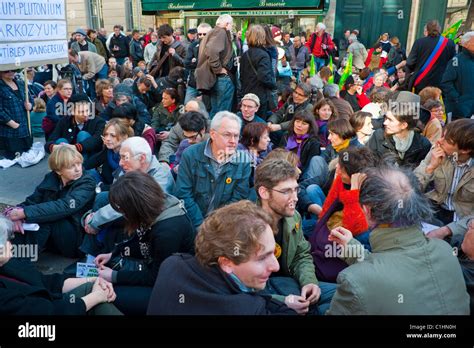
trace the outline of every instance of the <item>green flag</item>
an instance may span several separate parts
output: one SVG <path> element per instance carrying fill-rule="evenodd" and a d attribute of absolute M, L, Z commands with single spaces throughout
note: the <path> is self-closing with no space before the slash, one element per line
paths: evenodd
<path fill-rule="evenodd" d="M 328 84 L 333 84 L 334 82 L 334 69 L 333 65 L 332 56 L 330 56 L 329 68 L 331 72 L 331 75 L 328 80 Z"/>
<path fill-rule="evenodd" d="M 310 67 L 310 77 L 313 77 L 316 73 L 316 68 L 314 60 L 314 56 L 312 55 L 311 54 Z"/>
<path fill-rule="evenodd" d="M 349 53 L 347 62 L 342 76 L 339 82 L 339 87 L 341 91 L 343 87 L 345 82 L 347 79 L 352 73 L 352 63 L 353 57 L 352 53 Z"/>
<path fill-rule="evenodd" d="M 452 40 L 455 40 L 457 33 L 459 29 L 462 24 L 463 20 L 461 19 L 445 30 L 442 34 L 442 36 Z"/>
<path fill-rule="evenodd" d="M 246 37 L 246 32 L 248 28 L 248 20 L 243 23 L 241 39 L 242 43 L 245 41 Z"/>

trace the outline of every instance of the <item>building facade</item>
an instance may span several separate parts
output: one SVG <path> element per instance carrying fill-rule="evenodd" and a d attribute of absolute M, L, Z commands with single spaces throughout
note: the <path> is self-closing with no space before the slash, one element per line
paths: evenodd
<path fill-rule="evenodd" d="M 66 0 L 67 12 L 68 33 L 72 33 L 78 28 L 92 28 L 97 29 L 102 27 L 106 28 L 108 33 L 112 32 L 114 25 L 119 24 L 123 25 L 124 29 L 128 31 L 135 29 L 145 32 L 148 27 L 153 27 L 155 22 L 155 16 L 148 16 L 142 14 L 141 0 Z"/>

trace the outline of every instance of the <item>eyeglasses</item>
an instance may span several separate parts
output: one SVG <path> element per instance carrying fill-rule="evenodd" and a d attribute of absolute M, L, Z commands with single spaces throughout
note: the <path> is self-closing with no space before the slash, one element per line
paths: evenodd
<path fill-rule="evenodd" d="M 206 36 L 207 33 L 198 33 L 198 36 Z"/>
<path fill-rule="evenodd" d="M 120 161 L 128 161 L 132 158 L 138 157 L 139 156 L 143 154 L 139 153 L 138 154 L 132 155 L 120 155 Z"/>
<path fill-rule="evenodd" d="M 271 189 L 269 190 L 275 191 L 282 194 L 283 195 L 287 197 L 288 197 L 294 193 L 296 193 L 298 196 L 301 192 L 301 188 L 299 187 L 293 189 L 292 188 L 286 189 L 282 191 L 282 190 Z"/>
<path fill-rule="evenodd" d="M 183 134 L 184 138 L 189 140 L 193 140 L 193 141 L 197 139 L 197 137 L 201 135 L 202 134 L 198 132 L 198 133 L 195 134 L 190 136 L 187 136 Z"/>
<path fill-rule="evenodd" d="M 225 133 L 221 133 L 217 132 L 219 134 L 224 138 L 227 140 L 229 140 L 234 139 L 239 140 L 240 136 L 240 134 Z"/>

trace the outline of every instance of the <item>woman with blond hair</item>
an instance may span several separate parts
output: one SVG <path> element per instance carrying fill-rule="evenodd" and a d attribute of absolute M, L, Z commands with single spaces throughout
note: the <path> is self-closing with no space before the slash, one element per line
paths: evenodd
<path fill-rule="evenodd" d="M 56 253 L 72 258 L 80 255 L 78 248 L 82 242 L 83 232 L 80 221 L 83 214 L 92 207 L 95 195 L 96 182 L 90 175 L 83 173 L 83 157 L 74 146 L 65 144 L 55 146 L 47 162 L 51 170 L 37 187 L 34 193 L 18 206 L 6 212 L 7 217 L 15 223 L 16 232 L 20 232 L 14 240 L 14 244 L 29 244 L 38 245 L 38 251 L 40 252 L 47 248 Z M 23 231 L 22 222 L 39 224 L 39 231 Z"/>
<path fill-rule="evenodd" d="M 260 25 L 252 25 L 247 32 L 247 41 L 249 48 L 241 57 L 240 66 L 240 79 L 242 87 L 242 95 L 252 93 L 258 96 L 260 101 L 260 106 L 257 113 L 262 119 L 267 119 L 267 113 L 272 110 L 269 103 L 272 96 L 272 90 L 276 89 L 276 79 L 272 63 L 271 56 L 265 48 L 266 42 L 266 36 L 264 27 Z"/>

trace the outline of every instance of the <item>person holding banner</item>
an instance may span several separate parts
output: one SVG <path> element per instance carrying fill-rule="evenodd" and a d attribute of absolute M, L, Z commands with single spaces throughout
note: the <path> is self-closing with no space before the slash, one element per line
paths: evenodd
<path fill-rule="evenodd" d="M 408 70 L 409 80 L 409 91 L 414 91 L 414 93 L 418 93 L 426 86 L 440 87 L 441 81 L 449 61 L 455 56 L 455 45 L 453 41 L 442 36 L 441 33 L 441 28 L 437 20 L 432 20 L 427 23 L 426 28 L 427 36 L 416 40 L 414 44 L 407 60 L 406 66 Z"/>
<path fill-rule="evenodd" d="M 19 156 L 24 152 L 29 150 L 32 144 L 32 138 L 28 127 L 29 119 L 27 112 L 32 109 L 33 99 L 30 95 L 27 100 L 26 97 L 24 83 L 19 83 L 14 77 L 17 70 L 0 71 L 0 148 L 5 149 L 5 155 L 9 160 Z"/>

